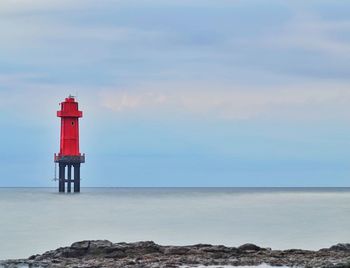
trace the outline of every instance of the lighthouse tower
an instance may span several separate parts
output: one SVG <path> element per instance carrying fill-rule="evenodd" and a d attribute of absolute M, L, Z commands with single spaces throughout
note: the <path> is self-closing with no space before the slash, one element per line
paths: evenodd
<path fill-rule="evenodd" d="M 57 116 L 61 118 L 60 150 L 59 153 L 54 155 L 54 161 L 59 164 L 59 192 L 65 192 L 66 185 L 67 183 L 67 192 L 71 192 L 71 184 L 74 183 L 74 192 L 80 192 L 80 165 L 85 162 L 85 155 L 80 153 L 79 146 L 79 118 L 82 117 L 82 111 L 78 111 L 78 104 L 73 96 L 69 96 L 65 101 L 61 103 L 61 110 L 57 112 Z M 72 180 L 72 168 L 74 168 L 74 177 Z M 67 170 L 67 177 L 66 174 L 66 168 Z"/>

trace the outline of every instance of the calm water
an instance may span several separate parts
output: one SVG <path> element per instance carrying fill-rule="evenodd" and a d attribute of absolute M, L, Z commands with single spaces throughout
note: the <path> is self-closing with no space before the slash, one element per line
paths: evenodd
<path fill-rule="evenodd" d="M 32 254 L 68 245 L 77 240 L 92 239 L 107 239 L 113 242 L 151 240 L 161 244 L 173 244 L 178 245 L 202 243 L 224 244 L 230 246 L 237 246 L 244 243 L 251 242 L 263 246 L 281 249 L 292 248 L 317 249 L 341 242 L 350 242 L 350 189 L 346 188 L 315 189 L 231 188 L 115 188 L 83 188 L 81 194 L 58 194 L 54 188 L 1 188 L 0 193 L 0 259 L 27 257 Z"/>

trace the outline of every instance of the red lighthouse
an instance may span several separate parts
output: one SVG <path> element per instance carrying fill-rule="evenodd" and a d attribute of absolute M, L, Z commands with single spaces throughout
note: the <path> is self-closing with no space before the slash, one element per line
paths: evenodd
<path fill-rule="evenodd" d="M 60 152 L 54 156 L 54 161 L 59 164 L 59 192 L 65 192 L 65 185 L 67 182 L 67 192 L 71 192 L 71 183 L 74 182 L 74 192 L 80 192 L 80 164 L 85 162 L 85 155 L 80 153 L 79 146 L 79 118 L 82 117 L 82 111 L 78 111 L 78 104 L 75 100 L 73 96 L 69 96 L 65 101 L 61 103 L 61 110 L 57 112 L 57 116 L 61 118 Z M 74 169 L 74 180 L 72 180 L 72 166 Z M 67 178 L 65 172 L 67 166 Z"/>

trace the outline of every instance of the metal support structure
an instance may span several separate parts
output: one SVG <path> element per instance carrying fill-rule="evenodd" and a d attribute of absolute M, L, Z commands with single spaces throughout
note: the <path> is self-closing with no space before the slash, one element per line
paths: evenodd
<path fill-rule="evenodd" d="M 68 173 L 67 188 L 67 192 L 70 193 L 71 191 L 71 181 L 72 183 L 71 177 L 72 165 L 70 164 L 67 165 L 68 169 Z"/>
<path fill-rule="evenodd" d="M 74 165 L 74 192 L 80 192 L 80 163 L 78 163 Z"/>
<path fill-rule="evenodd" d="M 59 163 L 59 192 L 65 192 L 65 168 L 66 164 L 64 163 Z"/>
<path fill-rule="evenodd" d="M 81 181 L 80 174 L 80 168 L 81 164 L 78 159 L 77 161 L 73 162 L 57 161 L 59 164 L 59 192 L 64 194 L 66 186 L 65 188 L 66 182 L 67 184 L 67 191 L 68 193 L 72 192 L 71 185 L 73 182 L 73 190 L 76 194 L 80 192 L 80 179 Z M 74 169 L 73 179 L 72 177 L 72 166 Z M 66 175 L 66 166 L 67 168 L 67 178 Z"/>

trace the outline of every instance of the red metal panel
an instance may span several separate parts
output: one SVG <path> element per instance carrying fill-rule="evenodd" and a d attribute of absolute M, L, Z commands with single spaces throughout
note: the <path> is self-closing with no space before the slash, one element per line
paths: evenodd
<path fill-rule="evenodd" d="M 61 118 L 61 128 L 60 147 L 60 151 L 59 156 L 80 156 L 79 145 L 79 118 L 82 117 L 82 112 L 78 110 L 78 104 L 73 97 L 69 96 L 71 97 L 66 98 L 64 102 L 61 103 L 61 110 L 57 112 L 57 116 Z"/>

